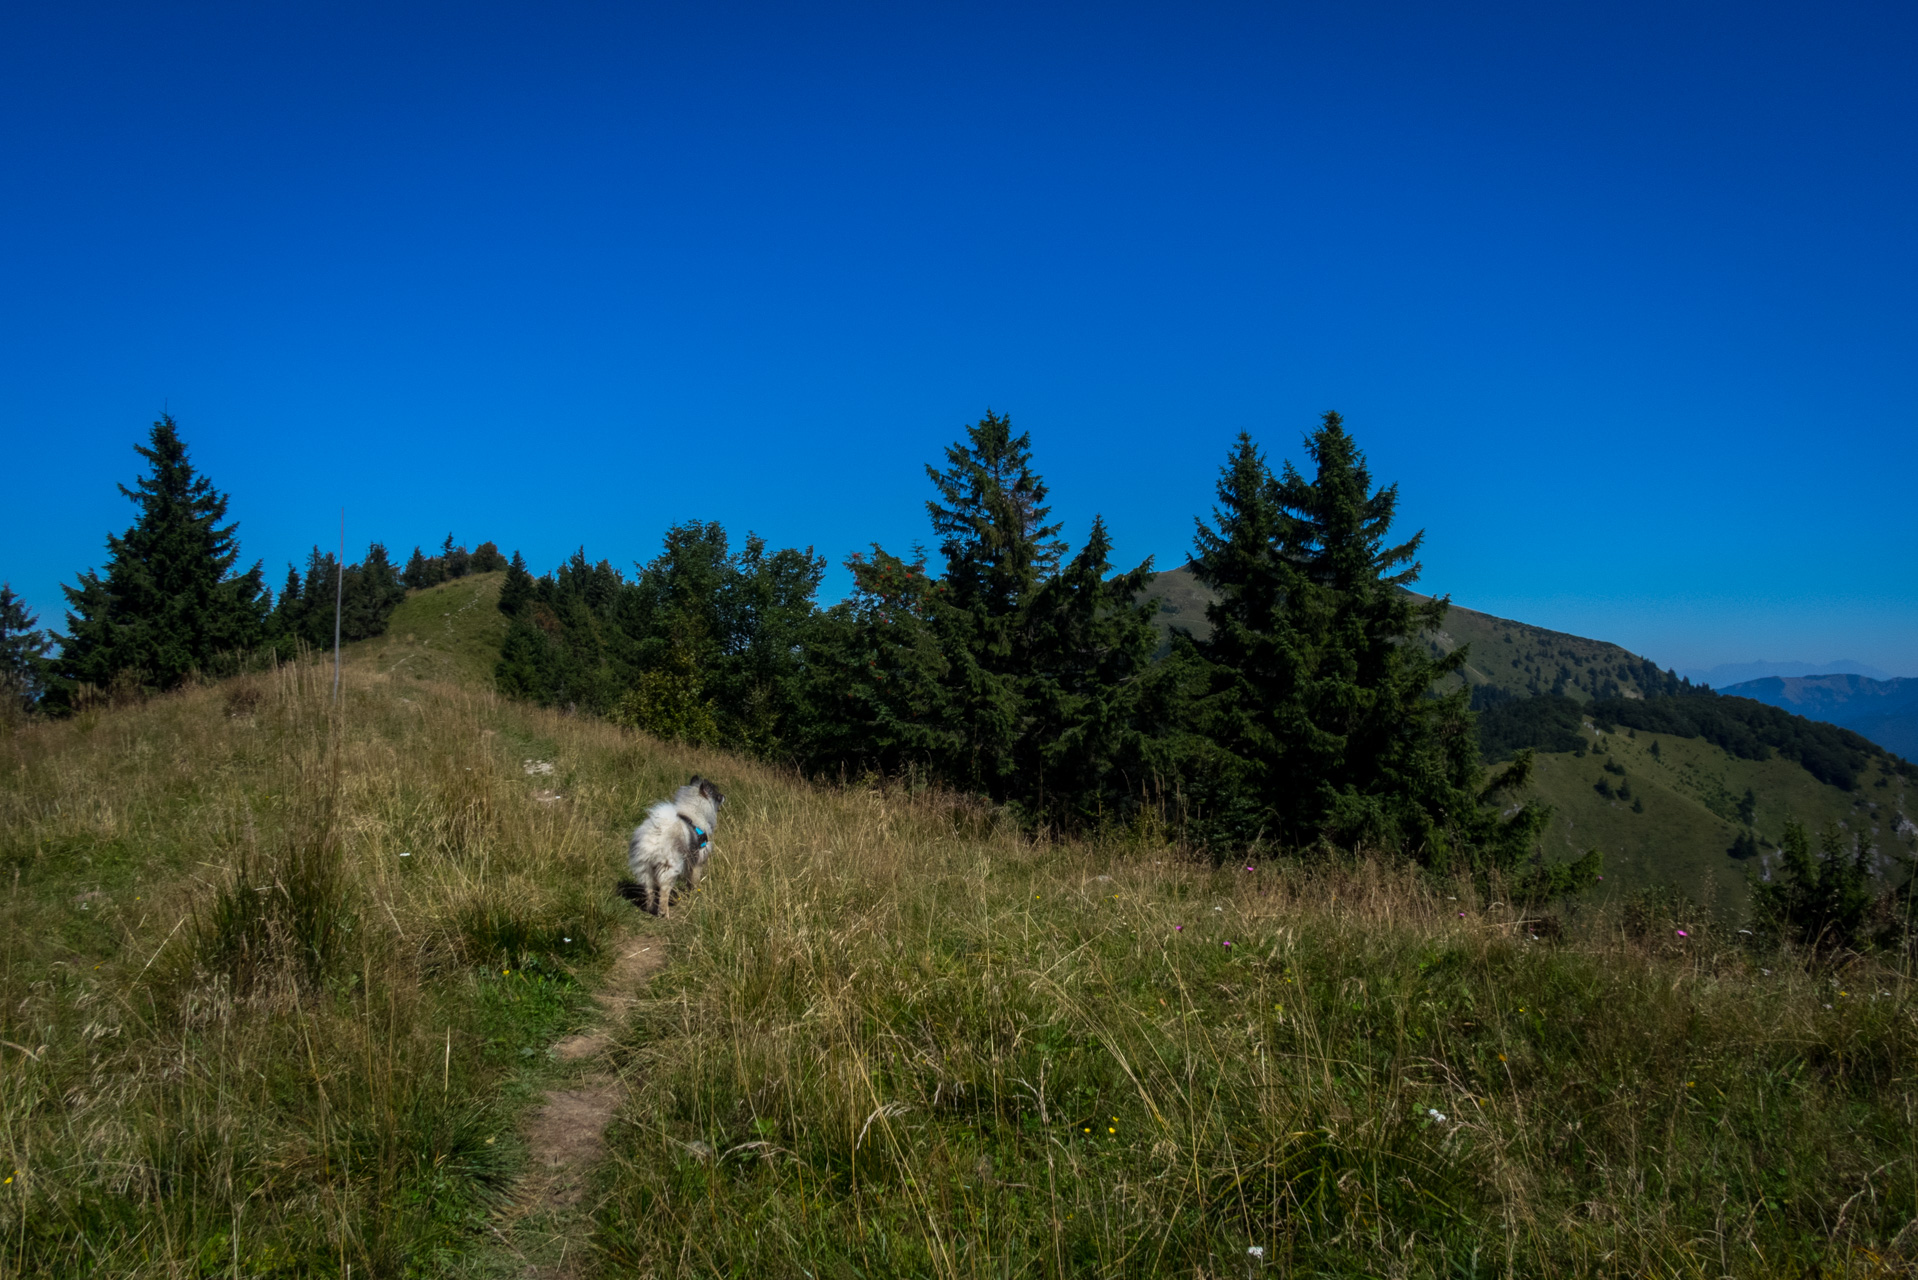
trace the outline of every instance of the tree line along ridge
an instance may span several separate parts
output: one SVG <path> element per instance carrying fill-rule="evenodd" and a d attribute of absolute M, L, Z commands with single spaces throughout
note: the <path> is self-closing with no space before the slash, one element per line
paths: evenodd
<path fill-rule="evenodd" d="M 1845 789 L 1881 750 L 1857 735 L 1690 685 L 1640 659 L 1609 658 L 1575 636 L 1539 646 L 1493 626 L 1487 649 L 1509 649 L 1532 697 L 1466 678 L 1474 650 L 1444 632 L 1450 600 L 1414 595 L 1422 533 L 1394 542 L 1397 486 L 1374 484 L 1363 453 L 1334 412 L 1304 440 L 1310 476 L 1286 462 L 1276 470 L 1243 432 L 1222 466 L 1211 516 L 1198 520 L 1189 572 L 1205 590 L 1204 623 L 1168 626 L 1151 594 L 1152 561 L 1118 571 L 1102 517 L 1074 551 L 1051 515 L 1028 437 L 990 411 L 926 469 L 939 563 L 873 546 L 848 558 L 854 589 L 843 602 L 818 604 L 826 560 L 811 549 L 773 549 L 754 534 L 735 547 L 719 523 L 693 521 L 668 529 L 661 552 L 629 577 L 580 551 L 541 577 L 488 542 L 470 551 L 452 541 L 397 568 L 379 542 L 346 569 L 316 547 L 274 598 L 257 564 L 243 571 L 225 497 L 192 468 L 175 422 L 163 417 L 139 451 L 151 470 L 127 490 L 139 513 L 128 532 L 109 536 L 106 568 L 78 575 L 63 636 L 40 633 L 10 590 L 0 600 L 0 650 L 14 705 L 58 715 L 119 688 L 164 689 L 246 653 L 288 654 L 330 642 L 337 589 L 344 640 L 377 636 L 408 590 L 503 568 L 499 607 L 510 620 L 495 674 L 502 693 L 597 714 L 660 737 L 741 750 L 828 777 L 874 775 L 930 781 L 989 798 L 1030 828 L 1145 831 L 1177 838 L 1218 858 L 1330 848 L 1391 850 L 1438 871 L 1496 873 L 1557 893 L 1590 882 L 1596 854 L 1547 866 L 1537 839 L 1549 813 L 1524 795 L 1533 749 L 1566 750 L 1582 719 L 1707 740 L 1748 759 L 1775 752 Z"/>

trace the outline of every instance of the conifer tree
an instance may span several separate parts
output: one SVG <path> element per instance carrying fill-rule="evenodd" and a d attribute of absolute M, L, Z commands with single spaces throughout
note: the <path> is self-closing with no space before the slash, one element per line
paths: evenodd
<path fill-rule="evenodd" d="M 289 563 L 287 579 L 270 614 L 267 629 L 276 647 L 284 653 L 290 653 L 292 642 L 303 635 L 304 598 L 303 593 L 303 579 L 298 569 Z"/>
<path fill-rule="evenodd" d="M 37 618 L 9 585 L 0 583 L 0 700 L 4 700 L 9 714 L 31 710 L 38 701 L 45 684 L 52 641 L 46 632 L 37 627 Z"/>
<path fill-rule="evenodd" d="M 1047 487 L 1033 469 L 1029 435 L 1013 435 L 1009 418 L 990 413 L 967 429 L 967 439 L 946 448 L 947 468 L 926 467 L 939 498 L 926 504 L 946 565 L 932 615 L 949 665 L 947 698 L 953 725 L 964 736 L 957 757 L 948 763 L 952 780 L 1003 799 L 1014 768 L 1027 680 L 1031 673 L 1029 611 L 1044 581 L 1055 572 L 1064 551 L 1057 524 L 1047 524 Z"/>
<path fill-rule="evenodd" d="M 928 575 L 922 549 L 909 562 L 874 545 L 870 555 L 855 553 L 845 562 L 855 582 L 851 595 L 819 618 L 804 677 L 805 703 L 811 713 L 799 734 L 801 759 L 819 772 L 872 771 L 887 775 L 930 773 L 944 777 L 954 761 L 962 759 L 966 736 L 950 706 L 950 666 L 933 621 L 941 585 Z"/>
<path fill-rule="evenodd" d="M 1874 849 L 1868 832 L 1853 837 L 1834 825 L 1821 832 L 1819 852 L 1813 853 L 1809 834 L 1799 822 L 1786 820 L 1779 865 L 1774 879 L 1752 883 L 1752 901 L 1760 918 L 1789 939 L 1814 950 L 1829 951 L 1864 945 L 1867 941 L 1873 905 L 1881 895 L 1873 874 Z"/>
<path fill-rule="evenodd" d="M 1283 739 L 1311 656 L 1297 651 L 1282 621 L 1290 571 L 1279 552 L 1282 522 L 1269 466 L 1248 433 L 1241 433 L 1221 472 L 1213 528 L 1198 520 L 1193 570 L 1219 597 L 1206 607 L 1212 634 L 1197 647 L 1186 637 L 1176 637 L 1172 658 L 1176 663 L 1193 651 L 1204 666 L 1203 694 L 1196 707 L 1195 757 L 1185 762 L 1185 792 L 1201 811 L 1200 842 L 1232 848 L 1280 839 L 1269 798 L 1282 784 Z"/>
<path fill-rule="evenodd" d="M 946 564 L 937 579 L 928 574 L 923 550 L 907 560 L 876 547 L 847 561 L 856 586 L 851 597 L 816 620 L 806 673 L 810 717 L 800 754 L 813 768 L 853 767 L 889 773 L 924 772 L 1011 805 L 1028 821 L 1080 828 L 1124 819 L 1162 765 L 1170 683 L 1152 670 L 1155 604 L 1137 602 L 1151 564 L 1110 577 L 1110 535 L 1097 519 L 1084 549 L 1071 559 L 1046 506 L 1047 487 L 1034 469 L 1029 436 L 1013 433 L 1009 419 L 990 412 L 945 452 L 945 467 L 927 467 L 936 495 L 926 506 Z"/>
<path fill-rule="evenodd" d="M 520 552 L 516 550 L 506 568 L 506 576 L 502 584 L 497 606 L 501 612 L 514 617 L 534 595 L 534 581 Z"/>
<path fill-rule="evenodd" d="M 449 532 L 444 541 L 439 559 L 444 579 L 449 580 L 465 576 L 469 569 L 470 557 L 465 547 L 455 545 L 453 535 Z"/>
<path fill-rule="evenodd" d="M 444 561 L 438 557 L 430 558 L 424 556 L 420 548 L 416 545 L 402 574 L 403 585 L 410 590 L 416 590 L 440 584 L 446 580 Z"/>
<path fill-rule="evenodd" d="M 1420 572 L 1415 557 L 1422 535 L 1394 545 L 1387 541 L 1397 502 L 1396 485 L 1374 489 L 1364 458 L 1336 413 L 1327 413 L 1306 444 L 1317 470 L 1309 482 L 1289 464 L 1274 478 L 1248 436 L 1242 436 L 1222 475 L 1216 528 L 1200 523 L 1195 562 L 1200 577 L 1222 597 L 1208 612 L 1215 634 L 1200 649 L 1215 671 L 1201 714 L 1213 739 L 1237 758 L 1241 803 L 1224 807 L 1235 837 L 1303 848 L 1319 842 L 1400 849 L 1434 866 L 1477 865 L 1485 857 L 1510 868 L 1543 816 L 1532 806 L 1495 831 L 1481 808 L 1487 797 L 1465 690 L 1441 694 L 1437 683 L 1464 664 L 1464 650 L 1434 658 L 1414 638 L 1441 625 L 1449 601 L 1418 599 L 1405 590 Z"/>
<path fill-rule="evenodd" d="M 283 591 L 279 610 L 276 614 L 276 629 L 289 640 L 296 639 L 314 649 L 330 649 L 333 637 L 336 597 L 343 595 L 343 587 L 339 580 L 338 560 L 332 552 L 326 552 L 315 546 L 310 551 L 306 568 L 296 596 Z M 291 574 L 288 581 L 289 590 L 295 583 Z"/>
<path fill-rule="evenodd" d="M 392 613 L 405 598 L 405 590 L 383 544 L 374 541 L 362 562 L 347 568 L 341 602 L 341 633 L 345 640 L 361 640 L 382 634 Z"/>
<path fill-rule="evenodd" d="M 135 449 L 153 468 L 133 489 L 119 488 L 140 510 L 134 524 L 122 536 L 109 535 L 106 570 L 79 574 L 79 586 L 62 587 L 69 601 L 68 630 L 57 665 L 64 680 L 105 686 L 126 672 L 151 687 L 169 688 L 217 655 L 260 645 L 269 599 L 258 564 L 240 574 L 231 572 L 240 554 L 235 525 L 221 525 L 229 500 L 194 471 L 173 419 L 166 415 L 152 427 L 149 444 Z"/>
<path fill-rule="evenodd" d="M 1159 635 L 1152 621 L 1158 602 L 1139 600 L 1152 571 L 1150 559 L 1128 573 L 1110 575 L 1110 538 L 1102 517 L 1095 517 L 1086 545 L 1037 590 L 1025 631 L 1028 648 L 1020 741 L 1017 797 L 1031 816 L 1074 828 L 1121 820 L 1152 786 L 1158 736 L 1167 720 L 1164 673 L 1151 666 Z"/>

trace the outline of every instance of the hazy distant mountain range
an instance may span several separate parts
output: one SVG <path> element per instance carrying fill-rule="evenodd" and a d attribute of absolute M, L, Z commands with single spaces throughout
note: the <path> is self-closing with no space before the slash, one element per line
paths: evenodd
<path fill-rule="evenodd" d="M 1705 684 L 1723 692 L 1731 685 L 1773 677 L 1785 678 L 1832 675 L 1857 675 L 1880 681 L 1894 679 L 1889 673 L 1851 659 L 1838 659 L 1822 663 L 1799 661 L 1761 661 L 1719 664 L 1709 669 L 1691 668 L 1678 673 L 1697 683 Z"/>
<path fill-rule="evenodd" d="M 1831 674 L 1796 677 L 1770 677 L 1719 688 L 1719 693 L 1754 699 L 1802 716 L 1847 728 L 1908 759 L 1918 759 L 1918 678 L 1873 679 L 1854 674 Z"/>

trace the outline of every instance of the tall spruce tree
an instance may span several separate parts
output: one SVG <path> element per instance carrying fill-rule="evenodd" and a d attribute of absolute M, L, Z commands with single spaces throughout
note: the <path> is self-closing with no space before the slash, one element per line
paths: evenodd
<path fill-rule="evenodd" d="M 295 639 L 303 635 L 304 598 L 303 579 L 299 570 L 289 563 L 286 580 L 268 618 L 267 631 L 275 646 L 283 653 L 289 653 Z"/>
<path fill-rule="evenodd" d="M 270 627 L 275 643 L 287 654 L 300 642 L 314 649 L 329 649 L 333 638 L 336 606 L 340 613 L 340 635 L 346 641 L 360 640 L 383 634 L 394 610 L 404 601 L 406 590 L 383 544 L 374 541 L 362 562 L 348 565 L 341 576 L 335 555 L 315 547 L 311 549 L 304 577 L 292 568 L 272 615 Z"/>
<path fill-rule="evenodd" d="M 502 584 L 497 606 L 500 611 L 510 617 L 515 615 L 535 595 L 535 585 L 522 554 L 516 550 L 506 567 L 506 576 Z"/>
<path fill-rule="evenodd" d="M 0 584 L 0 699 L 6 703 L 8 714 L 30 711 L 37 702 L 45 685 L 52 642 L 48 634 L 37 626 L 37 618 L 8 584 Z"/>
<path fill-rule="evenodd" d="M 922 771 L 1009 805 L 1027 822 L 1081 828 L 1124 820 L 1159 773 L 1170 700 L 1152 668 L 1155 605 L 1136 603 L 1151 564 L 1111 576 L 1109 533 L 1096 519 L 1085 547 L 1068 561 L 1059 525 L 1048 521 L 1047 487 L 1034 469 L 1029 436 L 1013 433 L 1009 419 L 990 412 L 945 452 L 945 467 L 927 467 L 936 495 L 926 506 L 946 564 L 937 579 L 928 575 L 923 551 L 906 560 L 878 548 L 848 560 L 856 588 L 851 598 L 818 621 L 814 660 L 807 667 L 813 715 L 803 756 L 815 769 L 839 763 L 891 773 Z"/>
<path fill-rule="evenodd" d="M 403 585 L 410 590 L 417 590 L 436 585 L 446 580 L 444 561 L 439 557 L 427 558 L 416 545 L 402 573 Z"/>
<path fill-rule="evenodd" d="M 799 735 L 799 757 L 806 768 L 824 774 L 873 771 L 885 775 L 918 774 L 948 778 L 953 762 L 964 759 L 968 737 L 949 703 L 949 664 L 933 620 L 944 587 L 927 573 L 923 549 L 909 562 L 874 545 L 870 555 L 855 552 L 845 563 L 853 578 L 853 592 L 817 619 L 804 674 L 804 700 L 808 713 Z"/>
<path fill-rule="evenodd" d="M 168 689 L 219 654 L 253 648 L 261 643 L 269 598 L 258 564 L 239 574 L 232 572 L 240 554 L 235 525 L 222 525 L 229 499 L 194 471 L 174 420 L 165 415 L 153 425 L 148 446 L 134 446 L 153 468 L 133 489 L 119 488 L 140 510 L 134 524 L 121 536 L 108 535 L 108 561 L 103 573 L 80 573 L 78 586 L 63 587 L 71 609 L 57 669 L 65 681 L 104 686 L 129 675 L 150 687 Z"/>
<path fill-rule="evenodd" d="M 954 725 L 965 738 L 947 767 L 952 781 L 1004 800 L 1012 784 L 1032 662 L 1030 610 L 1043 584 L 1057 569 L 1065 549 L 1057 524 L 1048 524 L 1047 487 L 1033 469 L 1029 435 L 1013 435 L 1009 418 L 990 413 L 967 429 L 967 439 L 946 448 L 946 469 L 926 468 L 939 497 L 926 505 L 946 563 L 932 614 L 949 665 L 947 701 Z"/>
<path fill-rule="evenodd" d="M 1213 669 L 1201 714 L 1212 739 L 1236 758 L 1231 796 L 1221 797 L 1222 837 L 1299 848 L 1321 843 L 1400 850 L 1440 868 L 1496 862 L 1513 867 L 1543 814 L 1532 806 L 1496 830 L 1485 812 L 1486 793 L 1466 691 L 1440 692 L 1437 683 L 1463 666 L 1464 650 L 1434 658 L 1418 640 L 1419 632 L 1440 627 L 1449 601 L 1418 599 L 1405 590 L 1420 573 L 1415 558 L 1422 534 L 1395 545 L 1387 540 L 1398 502 L 1396 485 L 1374 489 L 1365 460 L 1335 412 L 1305 442 L 1317 472 L 1308 481 L 1288 463 L 1275 478 L 1249 437 L 1242 435 L 1222 474 L 1215 527 L 1199 522 L 1195 561 L 1199 577 L 1221 595 L 1208 612 L 1215 632 L 1199 649 Z"/>
<path fill-rule="evenodd" d="M 373 542 L 362 562 L 348 567 L 345 577 L 342 605 L 342 636 L 348 641 L 365 639 L 382 634 L 392 613 L 405 598 L 406 591 L 383 543 Z"/>
<path fill-rule="evenodd" d="M 290 568 L 288 580 L 270 618 L 270 629 L 284 656 L 291 653 L 296 641 L 314 649 L 330 649 L 332 642 L 339 568 L 335 555 L 316 547 L 311 548 L 304 576 Z"/>
<path fill-rule="evenodd" d="M 1159 736 L 1168 719 L 1164 671 L 1152 667 L 1159 635 L 1152 621 L 1158 602 L 1140 599 L 1151 573 L 1150 559 L 1128 573 L 1111 575 L 1111 539 L 1101 516 L 1095 518 L 1085 546 L 1037 589 L 1023 632 L 1027 646 L 1014 797 L 1031 816 L 1060 826 L 1080 828 L 1124 821 L 1153 791 L 1163 746 Z"/>

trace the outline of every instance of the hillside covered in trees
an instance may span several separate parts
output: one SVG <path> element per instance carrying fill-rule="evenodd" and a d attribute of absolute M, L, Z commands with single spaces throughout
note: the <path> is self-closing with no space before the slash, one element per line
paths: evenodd
<path fill-rule="evenodd" d="M 1722 692 L 1764 703 L 1796 715 L 1833 724 L 1853 731 L 1906 758 L 1918 758 L 1918 678 L 1875 679 L 1854 673 L 1761 678 L 1728 687 Z"/>

